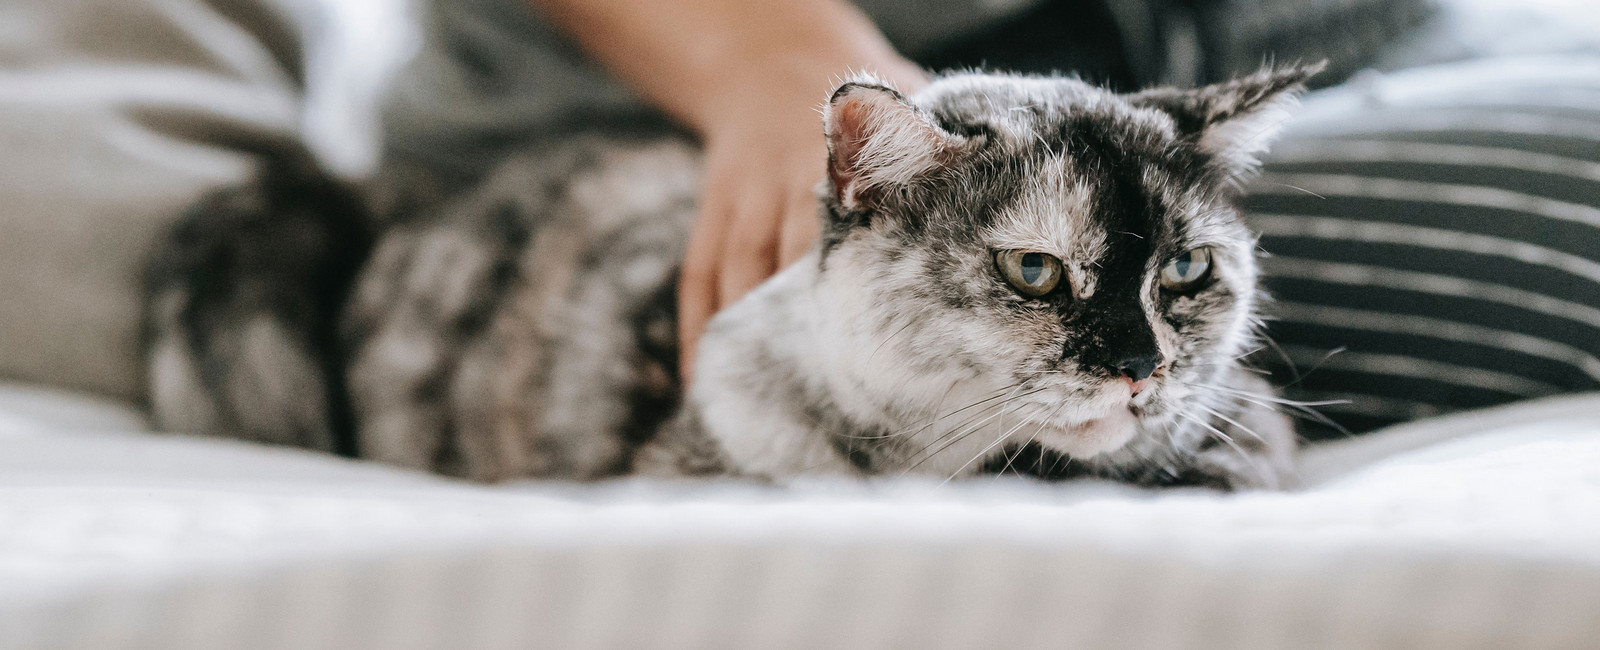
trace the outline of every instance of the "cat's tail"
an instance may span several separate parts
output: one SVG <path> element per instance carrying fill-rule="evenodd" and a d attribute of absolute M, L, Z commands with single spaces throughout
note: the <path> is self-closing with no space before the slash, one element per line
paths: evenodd
<path fill-rule="evenodd" d="M 309 155 L 296 147 L 256 150 L 262 161 L 256 177 L 246 184 L 209 193 L 191 206 L 154 252 L 146 271 L 143 353 L 147 371 L 149 401 L 157 424 L 162 430 L 232 437 L 353 454 L 357 451 L 343 379 L 337 323 L 342 303 L 372 243 L 371 221 L 358 191 L 321 170 Z"/>

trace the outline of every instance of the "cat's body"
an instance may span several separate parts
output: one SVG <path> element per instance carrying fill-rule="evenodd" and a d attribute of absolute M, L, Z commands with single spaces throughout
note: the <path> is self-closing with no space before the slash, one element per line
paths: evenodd
<path fill-rule="evenodd" d="M 149 318 L 152 400 L 159 422 L 172 428 L 332 449 L 348 427 L 345 449 L 385 462 L 485 480 L 537 477 L 592 478 L 627 473 L 745 476 L 779 480 L 807 474 L 952 476 L 1004 470 L 1048 476 L 1096 475 L 1152 485 L 1276 486 L 1287 474 L 1294 445 L 1289 423 L 1271 409 L 1265 383 L 1242 369 L 1257 301 L 1253 240 L 1231 205 L 1232 182 L 1250 167 L 1276 108 L 1309 73 L 1293 69 L 1187 93 L 1162 89 L 1123 97 L 1072 80 L 978 75 L 948 76 L 910 100 L 869 81 L 844 84 L 826 107 L 832 161 L 822 202 L 823 238 L 812 252 L 715 318 L 700 347 L 693 389 L 682 397 L 675 362 L 674 281 L 694 209 L 698 153 L 681 138 L 580 135 L 526 148 L 462 193 L 369 217 L 343 199 L 319 211 L 304 198 L 338 189 L 313 175 L 281 173 L 198 205 L 152 270 Z M 360 236 L 377 231 L 369 256 Z"/>

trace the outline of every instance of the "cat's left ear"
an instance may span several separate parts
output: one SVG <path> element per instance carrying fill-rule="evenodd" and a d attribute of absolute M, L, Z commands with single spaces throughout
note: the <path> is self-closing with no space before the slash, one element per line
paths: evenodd
<path fill-rule="evenodd" d="M 847 208 L 854 208 L 871 201 L 883 191 L 910 184 L 947 163 L 966 141 L 965 137 L 948 132 L 900 93 L 882 82 L 863 77 L 843 83 L 833 93 L 824 109 L 824 123 L 829 155 L 829 182 L 836 198 Z"/>
<path fill-rule="evenodd" d="M 1305 88 L 1305 82 L 1326 66 L 1326 61 L 1315 64 L 1263 69 L 1253 74 L 1192 90 L 1157 88 L 1127 96 L 1133 105 L 1161 110 L 1173 116 L 1181 133 L 1194 139 L 1199 149 L 1215 158 L 1229 177 L 1237 179 L 1253 172 L 1259 165 L 1258 155 L 1265 152 L 1278 135 Z"/>

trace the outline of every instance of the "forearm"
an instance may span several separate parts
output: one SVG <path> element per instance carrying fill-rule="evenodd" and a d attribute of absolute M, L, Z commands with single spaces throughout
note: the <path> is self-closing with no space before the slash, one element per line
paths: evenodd
<path fill-rule="evenodd" d="M 744 110 L 750 103 L 799 102 L 795 109 L 810 110 L 822 101 L 839 76 L 852 71 L 874 72 L 910 91 L 924 83 L 921 71 L 898 55 L 872 23 L 855 8 L 842 0 L 529 0 L 543 15 L 576 40 L 583 48 L 642 95 L 690 127 L 705 133 L 732 111 Z"/>

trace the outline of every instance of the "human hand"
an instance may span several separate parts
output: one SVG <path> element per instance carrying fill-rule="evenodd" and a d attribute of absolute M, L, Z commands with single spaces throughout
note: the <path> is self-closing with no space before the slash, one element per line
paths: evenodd
<path fill-rule="evenodd" d="M 698 341 L 711 317 L 777 272 L 803 256 L 817 236 L 819 225 L 817 186 L 825 170 L 827 150 L 816 108 L 823 97 L 783 100 L 775 96 L 748 99 L 733 107 L 704 134 L 705 154 L 699 214 L 691 234 L 678 289 L 680 365 L 684 379 L 690 379 Z"/>
<path fill-rule="evenodd" d="M 898 54 L 868 18 L 846 0 L 530 0 L 534 7 L 638 92 L 698 134 L 705 149 L 702 203 L 690 240 L 679 286 L 678 309 L 681 373 L 690 381 L 697 344 L 709 318 L 783 267 L 802 257 L 817 235 L 819 223 L 814 187 L 826 170 L 826 146 L 817 109 L 833 87 L 829 76 L 871 70 L 909 94 L 927 82 L 924 72 Z"/>
<path fill-rule="evenodd" d="M 717 108 L 701 129 L 705 152 L 699 214 L 690 236 L 678 289 L 678 328 L 680 347 L 680 372 L 686 382 L 691 380 L 698 342 L 710 318 L 779 271 L 803 257 L 817 238 L 821 222 L 818 187 L 826 169 L 828 153 L 820 109 L 836 82 L 814 73 L 821 69 L 838 69 L 796 57 L 798 73 L 761 76 L 746 84 L 729 84 L 737 90 L 712 103 Z M 926 73 L 902 58 L 885 57 L 879 75 L 909 94 L 927 83 Z M 785 70 L 783 65 L 751 67 L 758 71 Z"/>

